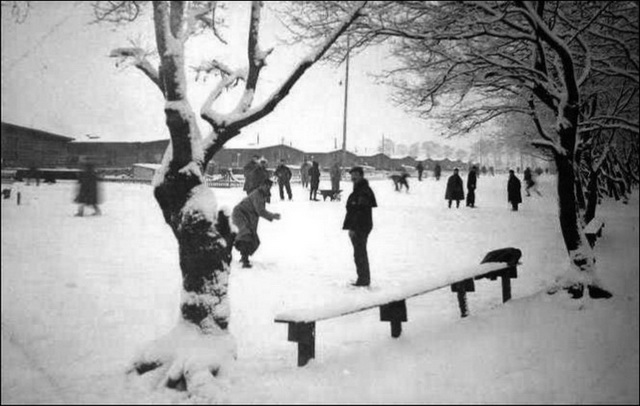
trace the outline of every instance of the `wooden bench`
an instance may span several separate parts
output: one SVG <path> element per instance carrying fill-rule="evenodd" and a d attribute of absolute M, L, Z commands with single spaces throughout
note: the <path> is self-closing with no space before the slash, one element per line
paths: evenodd
<path fill-rule="evenodd" d="M 605 224 L 601 218 L 595 217 L 585 226 L 584 231 L 588 241 L 593 248 L 594 248 L 596 240 L 602 236 L 602 230 Z"/>
<path fill-rule="evenodd" d="M 302 308 L 276 314 L 274 322 L 288 324 L 288 341 L 298 343 L 298 366 L 305 366 L 311 358 L 315 358 L 315 325 L 317 321 L 325 320 L 371 309 L 376 307 L 380 307 L 380 320 L 390 322 L 391 336 L 395 338 L 400 337 L 402 330 L 402 323 L 408 320 L 407 315 L 406 300 L 413 297 L 424 294 L 449 286 L 457 295 L 461 317 L 467 317 L 469 313 L 466 292 L 475 292 L 474 280 L 486 278 L 494 280 L 500 276 L 502 283 L 502 299 L 503 303 L 511 299 L 511 278 L 517 278 L 517 266 L 521 253 L 516 249 L 510 249 L 517 251 L 515 261 L 505 262 L 488 262 L 487 258 L 491 261 L 490 255 L 502 250 L 493 251 L 486 256 L 481 265 L 458 269 L 447 273 L 446 277 L 438 280 L 434 277 L 417 284 L 413 284 L 403 289 L 394 289 L 378 292 L 363 291 L 362 294 L 367 295 L 366 300 L 352 303 L 336 303 L 319 309 L 307 308 Z"/>
<path fill-rule="evenodd" d="M 323 201 L 326 201 L 326 198 L 329 197 L 331 202 L 332 201 L 336 200 L 340 201 L 341 197 L 341 190 L 324 189 L 319 191 L 323 197 Z"/>

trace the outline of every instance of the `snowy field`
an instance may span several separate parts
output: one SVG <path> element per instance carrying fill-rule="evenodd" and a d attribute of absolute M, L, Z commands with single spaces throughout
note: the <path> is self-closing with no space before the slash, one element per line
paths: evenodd
<path fill-rule="evenodd" d="M 611 300 L 571 300 L 565 293 L 547 294 L 545 290 L 570 268 L 559 229 L 554 176 L 540 176 L 542 196 L 525 197 L 520 212 L 510 212 L 506 199 L 506 175 L 479 177 L 475 208 L 448 209 L 443 198 L 447 173 L 440 181 L 410 178 L 411 192 L 394 192 L 391 180 L 371 181 L 380 206 L 374 210 L 374 228 L 368 243 L 372 275 L 372 290 L 346 287 L 356 277 L 348 235 L 341 228 L 345 212 L 344 202 L 312 202 L 299 184 L 293 187 L 294 201 L 280 201 L 276 186 L 269 210 L 282 213 L 282 221 L 261 221 L 259 231 L 263 243 L 253 258 L 254 269 L 241 269 L 235 250 L 230 283 L 232 314 L 230 329 L 238 343 L 238 361 L 220 378 L 221 392 L 215 399 L 191 399 L 183 392 L 153 388 L 148 380 L 128 377 L 124 372 L 136 349 L 172 329 L 178 317 L 181 282 L 176 243 L 147 185 L 104 183 L 103 216 L 75 218 L 74 183 L 22 187 L 22 204 L 2 199 L 2 403 L 211 403 L 499 403 L 616 403 L 639 404 L 638 298 L 638 194 L 635 190 L 628 206 L 609 200 L 597 209 L 606 222 L 603 238 L 596 245 L 600 276 L 615 295 Z M 398 340 L 390 337 L 388 322 L 380 322 L 377 309 L 319 322 L 316 327 L 316 359 L 298 369 L 296 345 L 287 341 L 287 325 L 272 322 L 276 314 L 300 306 L 325 306 L 411 284 L 478 263 L 489 250 L 517 246 L 523 253 L 517 279 L 512 280 L 513 300 L 503 306 L 499 281 L 476 281 L 476 292 L 468 294 L 471 316 L 461 320 L 455 294 L 447 288 L 407 300 L 408 319 Z M 221 205 L 232 207 L 244 196 L 242 190 L 215 189 Z M 342 182 L 348 194 L 352 185 Z"/>

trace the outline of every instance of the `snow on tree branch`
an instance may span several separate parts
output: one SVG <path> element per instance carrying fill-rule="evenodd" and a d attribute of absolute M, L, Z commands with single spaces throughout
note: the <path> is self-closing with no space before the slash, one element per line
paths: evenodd
<path fill-rule="evenodd" d="M 270 113 L 284 98 L 289 92 L 293 86 L 302 76 L 306 70 L 321 58 L 340 35 L 344 33 L 347 29 L 360 15 L 360 13 L 366 2 L 359 2 L 336 30 L 318 47 L 299 63 L 289 76 L 275 92 L 263 103 L 259 106 L 244 113 L 231 118 L 228 125 L 232 131 L 236 131 L 256 121 Z"/>

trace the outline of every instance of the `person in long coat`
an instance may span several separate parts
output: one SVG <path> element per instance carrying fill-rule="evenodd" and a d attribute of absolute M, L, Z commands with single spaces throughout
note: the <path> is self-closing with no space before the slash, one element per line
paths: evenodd
<path fill-rule="evenodd" d="M 319 186 L 320 178 L 320 171 L 318 162 L 313 161 L 312 166 L 309 170 L 310 182 L 310 200 L 318 201 L 316 197 Z"/>
<path fill-rule="evenodd" d="M 271 180 L 267 179 L 261 183 L 259 187 L 255 189 L 237 205 L 234 208 L 232 212 L 232 220 L 238 229 L 234 244 L 235 248 L 240 252 L 243 268 L 249 268 L 252 266 L 249 260 L 249 256 L 253 255 L 260 245 L 260 240 L 257 232 L 260 216 L 270 221 L 279 220 L 281 214 L 269 212 L 266 208 L 266 204 L 270 199 L 270 191 L 272 184 Z"/>
<path fill-rule="evenodd" d="M 350 172 L 353 184 L 353 192 L 349 195 L 346 206 L 346 215 L 343 224 L 343 230 L 349 230 L 349 236 L 353 246 L 354 252 L 354 261 L 356 266 L 357 276 L 357 280 L 352 284 L 355 286 L 368 286 L 370 283 L 370 271 L 367 250 L 367 243 L 368 237 L 373 227 L 372 214 L 372 208 L 377 207 L 377 203 L 375 195 L 369 186 L 368 182 L 364 177 L 364 172 L 362 168 L 357 166 L 352 168 Z"/>
<path fill-rule="evenodd" d="M 473 208 L 475 207 L 475 191 L 477 183 L 477 169 L 474 165 L 468 173 L 467 182 L 467 188 L 468 190 L 467 195 L 466 206 Z"/>
<path fill-rule="evenodd" d="M 92 163 L 87 163 L 83 171 L 79 175 L 78 192 L 74 201 L 79 204 L 78 211 L 75 215 L 80 217 L 84 215 L 84 206 L 91 206 L 94 210 L 94 215 L 100 215 L 101 211 L 99 207 L 100 200 L 98 183 L 98 179 Z"/>
<path fill-rule="evenodd" d="M 302 187 L 306 189 L 309 185 L 309 170 L 311 166 L 308 161 L 304 161 L 300 167 L 301 179 Z"/>
<path fill-rule="evenodd" d="M 512 206 L 512 211 L 518 211 L 518 205 L 522 202 L 521 187 L 521 182 L 515 174 L 513 170 L 509 170 L 509 176 L 507 188 L 508 194 L 508 201 Z"/>
<path fill-rule="evenodd" d="M 464 184 L 462 178 L 459 176 L 457 167 L 455 168 L 453 173 L 448 179 L 445 194 L 445 200 L 448 200 L 448 207 L 451 208 L 452 202 L 454 199 L 456 202 L 456 207 L 459 208 L 460 200 L 464 200 L 465 197 L 464 192 Z"/>

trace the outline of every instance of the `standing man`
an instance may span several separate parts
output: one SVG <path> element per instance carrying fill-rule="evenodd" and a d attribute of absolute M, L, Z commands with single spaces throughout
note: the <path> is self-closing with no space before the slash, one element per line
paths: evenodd
<path fill-rule="evenodd" d="M 512 211 L 518 211 L 518 205 L 522 202 L 521 189 L 521 183 L 515 174 L 513 170 L 509 170 L 509 176 L 507 188 L 508 194 L 508 201 L 512 206 Z"/>
<path fill-rule="evenodd" d="M 292 175 L 291 171 L 286 165 L 284 159 L 281 159 L 280 163 L 276 169 L 275 174 L 278 180 L 280 200 L 284 200 L 284 193 L 283 189 L 286 189 L 289 200 L 292 200 L 292 194 L 291 189 L 290 182 Z"/>
<path fill-rule="evenodd" d="M 467 187 L 468 191 L 467 195 L 466 206 L 473 208 L 475 207 L 475 192 L 477 180 L 477 167 L 473 166 L 468 174 L 467 183 Z"/>
<path fill-rule="evenodd" d="M 334 192 L 340 190 L 341 170 L 340 165 L 338 161 L 334 161 L 334 162 L 330 170 L 330 177 L 331 181 L 332 189 Z"/>
<path fill-rule="evenodd" d="M 416 166 L 416 168 L 418 172 L 418 180 L 421 181 L 422 179 L 424 168 L 422 162 L 418 162 L 418 163 Z"/>
<path fill-rule="evenodd" d="M 310 170 L 309 168 L 310 186 L 310 200 L 318 201 L 317 197 L 317 193 L 319 186 L 321 173 L 320 172 L 319 165 L 317 161 L 313 161 Z"/>
<path fill-rule="evenodd" d="M 372 215 L 372 208 L 377 207 L 377 204 L 375 196 L 367 181 L 364 177 L 364 172 L 362 167 L 356 166 L 350 170 L 351 178 L 353 185 L 353 191 L 348 198 L 346 206 L 346 214 L 342 229 L 349 231 L 349 236 L 353 246 L 354 252 L 354 257 L 357 273 L 357 280 L 352 284 L 355 286 L 369 286 L 370 282 L 370 273 L 367 250 L 367 242 L 369 234 L 373 228 Z"/>

